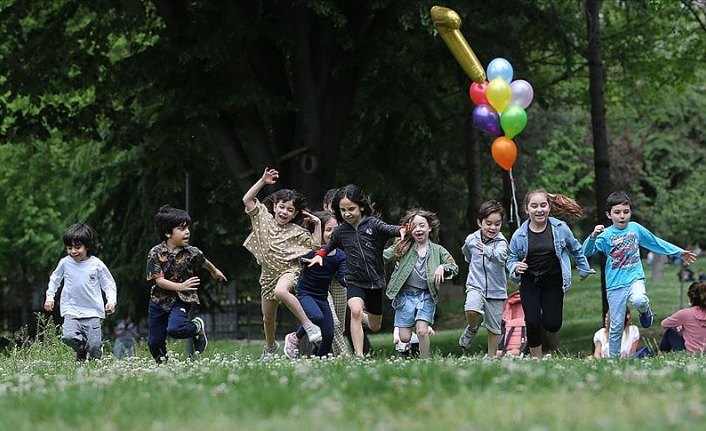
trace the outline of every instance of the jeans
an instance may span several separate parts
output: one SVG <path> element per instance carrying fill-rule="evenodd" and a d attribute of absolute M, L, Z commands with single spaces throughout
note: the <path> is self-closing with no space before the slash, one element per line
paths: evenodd
<path fill-rule="evenodd" d="M 147 341 L 150 352 L 155 360 L 160 361 L 160 358 L 166 357 L 167 352 L 166 345 L 166 339 L 167 335 L 176 339 L 182 339 L 191 338 L 195 336 L 197 332 L 197 328 L 195 324 L 189 320 L 188 315 L 191 303 L 187 303 L 177 299 L 170 310 L 166 310 L 160 305 L 150 300 L 148 311 L 148 339 Z"/>
<path fill-rule="evenodd" d="M 528 347 L 537 347 L 542 345 L 542 326 L 547 332 L 554 333 L 559 331 L 563 322 L 563 303 L 564 291 L 562 286 L 563 280 L 561 274 L 536 276 L 528 273 L 522 275 L 519 289 L 522 302 L 522 307 L 525 314 L 525 322 L 527 329 Z"/>
<path fill-rule="evenodd" d="M 314 349 L 314 354 L 318 356 L 325 356 L 331 352 L 334 333 L 334 324 L 332 312 L 326 297 L 322 298 L 315 297 L 304 293 L 299 293 L 298 298 L 306 315 L 312 322 L 320 328 L 322 335 L 322 339 L 318 347 Z M 297 329 L 297 337 L 301 339 L 307 334 L 302 325 Z"/>
<path fill-rule="evenodd" d="M 640 313 L 644 313 L 649 307 L 649 299 L 646 294 L 645 279 L 635 280 L 630 286 L 616 289 L 607 290 L 607 297 L 610 315 L 609 350 L 609 357 L 614 358 L 620 357 L 620 352 L 626 312 L 628 302 L 634 306 Z"/>
<path fill-rule="evenodd" d="M 663 335 L 659 345 L 659 350 L 662 352 L 673 352 L 684 351 L 686 350 L 685 343 L 683 336 L 676 329 L 672 328 L 668 328 Z"/>

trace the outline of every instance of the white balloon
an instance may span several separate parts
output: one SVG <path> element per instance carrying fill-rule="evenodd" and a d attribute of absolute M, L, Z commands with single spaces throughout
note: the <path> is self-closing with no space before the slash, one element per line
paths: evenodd
<path fill-rule="evenodd" d="M 530 105 L 533 99 L 534 94 L 533 89 L 529 82 L 522 80 L 516 80 L 511 82 L 510 86 L 512 93 L 510 104 L 518 105 L 526 108 Z"/>

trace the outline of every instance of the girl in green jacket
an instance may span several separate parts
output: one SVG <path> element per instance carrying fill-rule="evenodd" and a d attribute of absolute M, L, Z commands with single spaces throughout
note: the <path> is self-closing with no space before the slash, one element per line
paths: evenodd
<path fill-rule="evenodd" d="M 383 254 L 384 260 L 395 262 L 395 267 L 386 291 L 387 297 L 393 300 L 392 305 L 395 309 L 395 326 L 399 328 L 399 337 L 401 342 L 409 342 L 414 329 L 419 339 L 420 358 L 430 357 L 429 325 L 433 324 L 438 294 L 439 285 L 444 281 L 458 274 L 459 268 L 451 254 L 442 246 L 429 239 L 437 236 L 440 223 L 436 214 L 422 209 L 412 209 L 402 219 L 404 225 L 409 227 L 407 236 L 386 249 Z"/>

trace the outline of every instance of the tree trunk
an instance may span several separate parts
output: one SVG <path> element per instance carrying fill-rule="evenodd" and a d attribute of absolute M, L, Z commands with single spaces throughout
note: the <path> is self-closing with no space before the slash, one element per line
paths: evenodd
<path fill-rule="evenodd" d="M 464 121 L 466 165 L 467 169 L 466 178 L 468 189 L 468 198 L 467 215 L 466 219 L 469 224 L 469 231 L 474 231 L 476 227 L 475 221 L 478 210 L 482 202 L 480 154 L 479 147 L 479 141 L 472 125 L 472 115 L 468 115 Z"/>
<path fill-rule="evenodd" d="M 602 50 L 600 34 L 600 23 L 599 12 L 601 5 L 601 0 L 585 0 L 586 11 L 588 46 L 589 82 L 589 89 L 591 109 L 592 130 L 594 151 L 594 159 L 597 218 L 597 224 L 602 224 L 602 209 L 605 201 L 610 192 L 611 185 L 610 178 L 610 164 L 608 150 L 608 140 L 606 122 L 604 91 L 605 82 L 602 63 Z M 601 285 L 603 304 L 603 315 L 607 312 L 606 284 L 605 279 L 605 255 L 601 259 Z"/>

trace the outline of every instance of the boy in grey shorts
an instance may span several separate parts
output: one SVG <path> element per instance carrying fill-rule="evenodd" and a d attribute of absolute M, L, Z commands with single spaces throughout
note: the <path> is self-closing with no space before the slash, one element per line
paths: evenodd
<path fill-rule="evenodd" d="M 495 356 L 501 332 L 501 319 L 503 304 L 507 296 L 507 282 L 505 270 L 505 263 L 508 252 L 508 243 L 501 232 L 502 222 L 504 213 L 502 205 L 493 199 L 482 204 L 478 212 L 477 221 L 479 229 L 467 237 L 462 248 L 465 259 L 469 264 L 469 269 L 466 285 L 466 299 L 464 307 L 467 323 L 466 327 L 459 339 L 459 345 L 465 349 L 469 347 L 482 321 L 488 331 L 487 356 Z"/>

